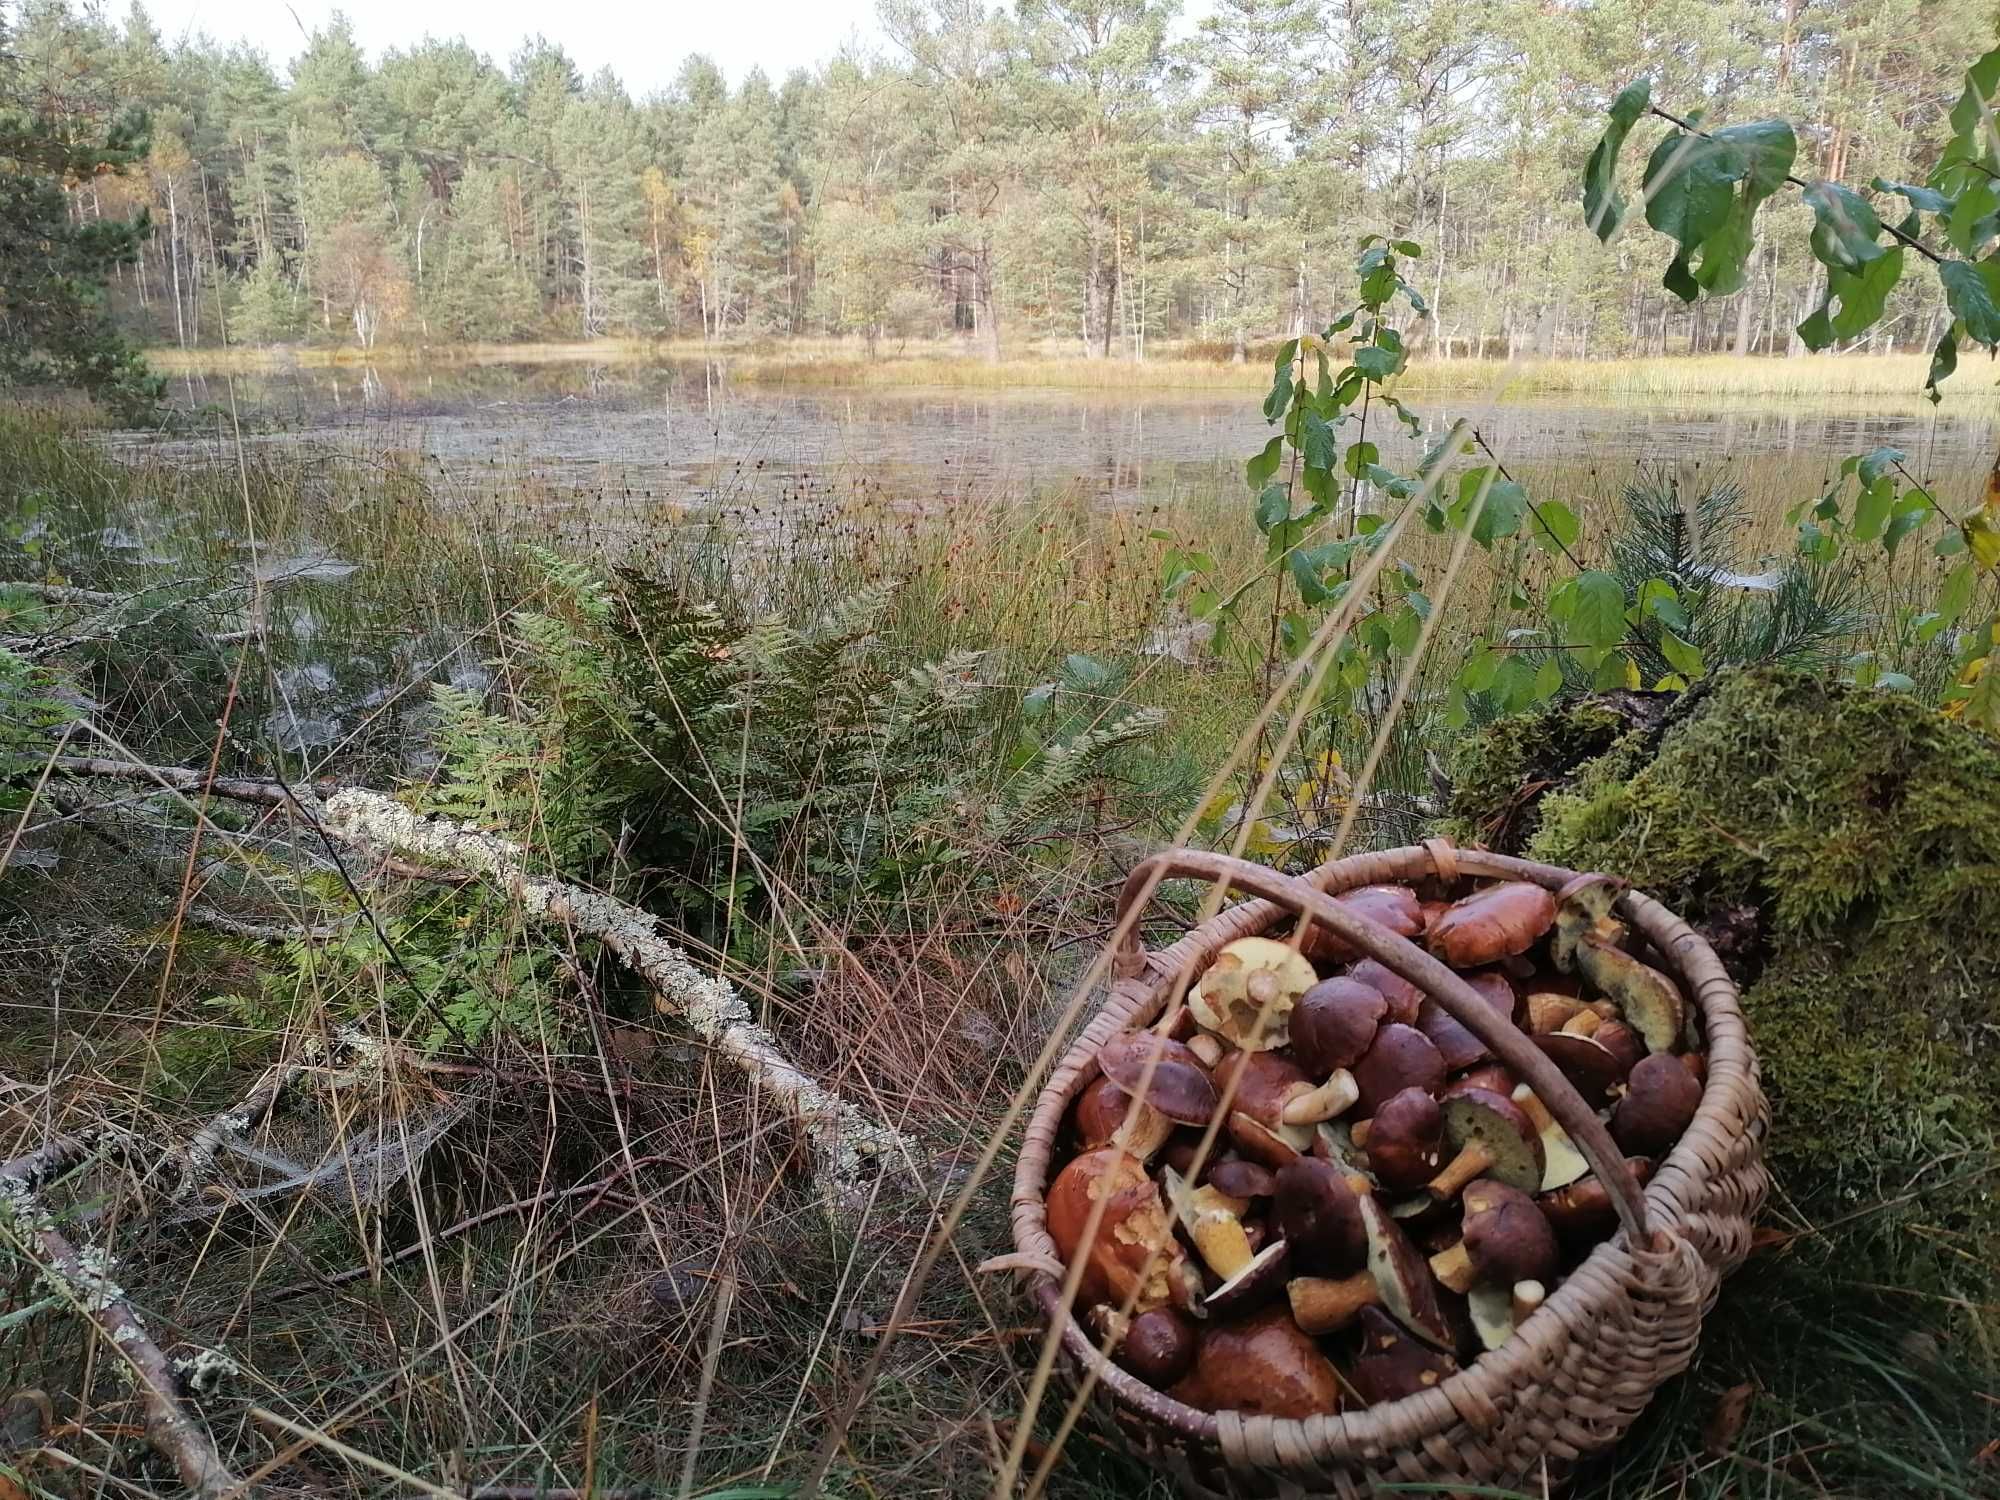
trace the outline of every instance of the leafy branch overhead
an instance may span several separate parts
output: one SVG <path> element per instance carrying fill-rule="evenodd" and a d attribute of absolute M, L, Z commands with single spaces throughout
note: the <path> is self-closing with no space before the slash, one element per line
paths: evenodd
<path fill-rule="evenodd" d="M 1873 199 L 1841 183 L 1796 177 L 1797 138 L 1791 123 L 1773 119 L 1707 130 L 1696 113 L 1683 119 L 1652 102 L 1650 80 L 1639 78 L 1615 95 L 1607 111 L 1609 121 L 1584 170 L 1582 192 L 1586 222 L 1607 243 L 1627 220 L 1630 206 L 1618 182 L 1619 158 L 1632 131 L 1649 115 L 1671 126 L 1647 158 L 1639 189 L 1646 223 L 1675 244 L 1662 284 L 1685 302 L 1738 292 L 1745 284 L 1758 208 L 1786 185 L 1798 189 L 1814 217 L 1809 247 L 1826 274 L 1826 297 L 1796 330 L 1814 352 L 1857 337 L 1880 321 L 1889 297 L 1914 258 L 1934 266 L 1952 319 L 1934 353 L 1926 389 L 1934 401 L 1965 344 L 2000 350 L 2000 133 L 1993 110 L 2000 85 L 2000 47 L 1967 69 L 1962 95 L 1949 113 L 1950 137 L 1924 184 L 1872 179 Z"/>

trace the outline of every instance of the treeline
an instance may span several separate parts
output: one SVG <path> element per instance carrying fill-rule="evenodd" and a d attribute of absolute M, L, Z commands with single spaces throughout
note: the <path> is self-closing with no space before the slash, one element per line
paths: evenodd
<path fill-rule="evenodd" d="M 1029 343 L 1134 359 L 1165 345 L 1227 357 L 1352 299 L 1344 280 L 1359 233 L 1387 229 L 1424 244 L 1431 353 L 1597 356 L 1684 350 L 1796 351 L 1792 328 L 1824 295 L 1800 203 L 1769 209 L 1748 286 L 1732 298 L 1690 311 L 1631 262 L 1663 255 L 1636 239 L 1602 250 L 1582 225 L 1573 185 L 1610 90 L 1641 70 L 1655 75 L 1654 100 L 1730 121 L 1777 113 L 1801 123 L 1800 176 L 1922 179 L 1968 58 L 1992 39 L 1993 0 L 1221 0 L 1190 29 L 1157 0 L 1025 0 L 1004 12 L 970 0 L 883 0 L 880 54 L 839 56 L 777 84 L 753 70 L 733 90 L 713 61 L 690 56 L 666 92 L 636 101 L 609 70 L 586 79 L 558 45 L 537 36 L 501 67 L 458 41 L 426 40 L 370 63 L 338 16 L 281 70 L 259 52 L 202 38 L 168 45 L 137 3 L 121 23 L 62 0 L 28 0 L 2 37 L 12 94 L 81 133 L 136 107 L 150 115 L 150 150 L 139 169 L 71 184 L 73 212 L 89 221 L 151 210 L 156 232 L 114 290 L 119 314 L 147 339 L 186 346 L 299 342 L 436 343 L 619 336 L 708 338 L 856 335 L 876 341 L 957 335 L 991 355 Z M 1912 277 L 1870 345 L 1928 345 L 1943 318 L 1934 287 Z"/>

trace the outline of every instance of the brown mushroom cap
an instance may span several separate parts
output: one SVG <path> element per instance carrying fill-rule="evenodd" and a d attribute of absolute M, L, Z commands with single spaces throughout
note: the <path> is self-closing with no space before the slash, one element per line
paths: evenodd
<path fill-rule="evenodd" d="M 1680 1040 L 1685 1018 L 1685 1003 L 1677 986 L 1664 974 L 1615 946 L 1587 937 L 1578 943 L 1574 961 L 1589 981 L 1617 1006 L 1623 1020 L 1640 1034 L 1650 1052 L 1670 1053 Z"/>
<path fill-rule="evenodd" d="M 1097 1233 L 1088 1248 L 1078 1295 L 1084 1304 L 1133 1300 L 1136 1311 L 1171 1305 L 1192 1309 L 1199 1294 L 1199 1279 L 1173 1235 L 1172 1222 L 1159 1190 L 1138 1158 L 1116 1148 L 1105 1148 L 1075 1157 L 1051 1184 L 1046 1201 L 1048 1231 L 1066 1263 L 1085 1252 L 1083 1241 L 1093 1204 L 1102 1199 L 1105 1205 Z"/>
<path fill-rule="evenodd" d="M 1287 1280 L 1291 1255 L 1289 1243 L 1281 1237 L 1263 1246 L 1243 1268 L 1225 1280 L 1206 1300 L 1206 1309 L 1212 1317 L 1232 1317 L 1249 1311 L 1282 1294 Z"/>
<path fill-rule="evenodd" d="M 1138 1094 L 1144 1084 L 1144 1101 L 1169 1119 L 1183 1124 L 1207 1124 L 1217 1104 L 1217 1090 L 1208 1070 L 1184 1043 L 1173 1041 L 1144 1030 L 1128 1030 L 1115 1035 L 1100 1048 L 1097 1060 L 1105 1075 L 1128 1094 Z"/>
<path fill-rule="evenodd" d="M 1358 915 L 1405 938 L 1417 937 L 1424 929 L 1424 913 L 1415 892 L 1405 885 L 1375 885 L 1361 887 L 1340 894 L 1334 899 Z M 1313 924 L 1306 934 L 1305 951 L 1314 962 L 1327 965 L 1353 961 L 1363 956 L 1343 939 L 1319 924 Z"/>
<path fill-rule="evenodd" d="M 1360 960 L 1349 970 L 1346 977 L 1356 982 L 1365 984 L 1381 993 L 1388 1005 L 1387 1020 L 1405 1024 L 1414 1024 L 1418 1010 L 1425 996 L 1423 990 L 1373 958 Z"/>
<path fill-rule="evenodd" d="M 1416 1339 L 1378 1308 L 1368 1307 L 1358 1315 L 1361 1334 L 1360 1348 L 1350 1370 L 1350 1381 L 1356 1393 L 1370 1405 L 1394 1401 L 1434 1388 L 1459 1369 L 1453 1357 Z"/>
<path fill-rule="evenodd" d="M 1230 942 L 1221 949 L 1188 996 L 1188 1007 L 1202 1025 L 1236 1047 L 1262 1051 L 1284 1046 L 1288 1039 L 1289 1016 L 1298 998 L 1318 980 L 1311 962 L 1287 943 L 1255 935 Z"/>
<path fill-rule="evenodd" d="M 1291 1014 L 1290 1033 L 1292 1048 L 1302 1066 L 1313 1076 L 1323 1076 L 1337 1069 L 1351 1068 L 1369 1050 L 1389 1005 L 1382 992 L 1352 979 L 1336 977 L 1316 984 L 1305 992 Z"/>
<path fill-rule="evenodd" d="M 1258 1163 L 1235 1157 L 1225 1157 L 1210 1164 L 1203 1179 L 1231 1198 L 1250 1200 L 1272 1196 L 1275 1189 L 1275 1177 L 1272 1170 Z"/>
<path fill-rule="evenodd" d="M 1611 1195 L 1597 1175 L 1588 1175 L 1557 1190 L 1539 1195 L 1535 1201 L 1560 1240 L 1570 1246 L 1593 1245 L 1608 1237 L 1617 1226 L 1617 1214 Z M 1641 1186 L 1651 1177 L 1652 1164 L 1648 1157 L 1627 1157 L 1626 1167 L 1634 1183 Z"/>
<path fill-rule="evenodd" d="M 1360 1118 L 1372 1117 L 1391 1096 L 1413 1086 L 1434 1093 L 1444 1082 L 1446 1069 L 1436 1046 L 1416 1028 L 1398 1023 L 1389 1023 L 1379 1028 L 1374 1043 L 1352 1070 L 1359 1096 L 1354 1107 Z"/>
<path fill-rule="evenodd" d="M 1244 1154 L 1274 1170 L 1310 1150 L 1312 1139 L 1311 1127 L 1284 1123 L 1283 1110 L 1292 1099 L 1312 1091 L 1312 1082 L 1296 1064 L 1269 1051 L 1231 1053 L 1216 1069 L 1215 1081 L 1226 1096 L 1233 1079 L 1235 1090 L 1226 1127 L 1231 1140 Z"/>
<path fill-rule="evenodd" d="M 1448 1072 L 1456 1073 L 1486 1060 L 1492 1055 L 1487 1045 L 1432 998 L 1426 997 L 1419 1010 L 1417 1026 L 1436 1046 Z M 1497 1015 L 1512 1023 L 1518 995 L 1504 974 L 1489 970 L 1463 977 Z"/>
<path fill-rule="evenodd" d="M 1676 1056 L 1657 1052 L 1632 1069 L 1624 1096 L 1618 1103 L 1611 1118 L 1611 1131 L 1621 1150 L 1629 1155 L 1662 1156 L 1669 1152 L 1695 1117 L 1701 1103 L 1703 1088 Z"/>
<path fill-rule="evenodd" d="M 1413 1192 L 1431 1181 L 1443 1163 L 1444 1131 L 1441 1108 L 1435 1098 L 1422 1088 L 1407 1088 L 1390 1097 L 1372 1117 L 1364 1150 L 1371 1168 L 1381 1185 L 1392 1192 Z"/>
<path fill-rule="evenodd" d="M 1276 1173 L 1273 1218 L 1278 1233 L 1291 1245 L 1294 1264 L 1300 1271 L 1322 1275 L 1344 1275 L 1361 1265 L 1367 1256 L 1367 1234 L 1359 1199 L 1341 1169 L 1317 1159 L 1301 1157 Z"/>
<path fill-rule="evenodd" d="M 1541 1188 L 1545 1158 L 1538 1128 L 1511 1099 L 1486 1090 L 1469 1089 L 1446 1098 L 1441 1104 L 1448 1146 L 1458 1153 L 1431 1184 L 1432 1191 L 1441 1197 L 1455 1196 L 1473 1177 L 1485 1175 L 1528 1192 Z"/>
<path fill-rule="evenodd" d="M 1516 881 L 1491 885 L 1457 901 L 1432 924 L 1426 938 L 1432 953 L 1456 968 L 1476 968 L 1526 951 L 1550 929 L 1556 918 L 1556 899 L 1538 884 Z"/>
<path fill-rule="evenodd" d="M 1537 1047 L 1544 1052 L 1593 1109 L 1602 1106 L 1610 1090 L 1622 1081 L 1632 1065 L 1597 1043 L 1593 1038 L 1558 1032 L 1534 1037 Z"/>
<path fill-rule="evenodd" d="M 1341 1384 L 1332 1364 L 1282 1307 L 1274 1307 L 1242 1320 L 1214 1326 L 1200 1341 L 1193 1373 L 1172 1391 L 1177 1398 L 1205 1410 L 1298 1419 L 1337 1412 L 1341 1404 Z"/>
<path fill-rule="evenodd" d="M 1073 1122 L 1081 1150 L 1092 1150 L 1115 1143 L 1141 1158 L 1149 1159 L 1165 1145 L 1176 1129 L 1173 1121 L 1143 1102 L 1135 1107 L 1130 1097 L 1109 1078 L 1099 1077 L 1080 1094 L 1074 1107 Z"/>
<path fill-rule="evenodd" d="M 1186 1375 L 1195 1362 L 1199 1338 L 1195 1325 L 1181 1313 L 1169 1308 L 1157 1308 L 1138 1314 L 1125 1321 L 1110 1350 L 1113 1359 L 1124 1369 L 1149 1385 L 1163 1390 Z M 1101 1339 L 1106 1328 L 1117 1322 L 1116 1309 L 1101 1306 L 1092 1312 Z"/>
<path fill-rule="evenodd" d="M 1473 1183 L 1464 1193 L 1463 1243 L 1478 1281 L 1510 1286 L 1519 1281 L 1552 1279 L 1559 1263 L 1559 1248 L 1552 1228 L 1531 1196 L 1497 1181 L 1488 1180 Z"/>

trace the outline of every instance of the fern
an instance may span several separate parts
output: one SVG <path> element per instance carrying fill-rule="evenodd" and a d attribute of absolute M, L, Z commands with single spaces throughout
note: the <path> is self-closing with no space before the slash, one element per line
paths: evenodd
<path fill-rule="evenodd" d="M 1121 748 L 1156 736 L 1165 725 L 1165 713 L 1151 709 L 1132 712 L 1098 729 L 1087 730 L 1065 743 L 1046 749 L 1032 778 L 987 813 L 987 835 L 995 844 L 1045 829 L 1091 780 L 1102 774 L 1110 757 Z"/>

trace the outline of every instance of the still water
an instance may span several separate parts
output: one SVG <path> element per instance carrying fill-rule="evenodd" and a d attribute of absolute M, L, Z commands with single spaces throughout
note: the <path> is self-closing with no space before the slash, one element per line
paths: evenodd
<path fill-rule="evenodd" d="M 480 489 L 483 475 L 578 498 L 595 494 L 683 504 L 770 504 L 876 488 L 895 500 L 946 504 L 955 497 L 996 498 L 1059 487 L 1113 505 L 1232 482 L 1227 471 L 1270 436 L 1253 391 L 793 388 L 730 381 L 725 364 L 634 362 L 281 369 L 252 375 L 175 377 L 182 404 L 209 413 L 211 437 L 176 440 L 190 450 L 232 442 L 231 404 L 250 444 L 315 442 L 364 454 L 420 455 L 446 477 Z M 1708 462 L 1792 453 L 1811 484 L 1843 455 L 1885 443 L 1904 448 L 1927 470 L 1977 463 L 1993 454 L 1997 415 L 1992 401 L 1956 395 L 1936 411 L 1915 397 L 1678 406 L 1632 400 L 1590 405 L 1569 397 L 1493 404 L 1446 392 L 1412 395 L 1439 434 L 1450 419 L 1464 415 L 1509 463 L 1576 462 L 1616 467 L 1641 461 Z M 1379 411 L 1368 433 L 1390 462 L 1411 459 L 1416 445 Z"/>

